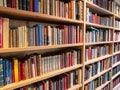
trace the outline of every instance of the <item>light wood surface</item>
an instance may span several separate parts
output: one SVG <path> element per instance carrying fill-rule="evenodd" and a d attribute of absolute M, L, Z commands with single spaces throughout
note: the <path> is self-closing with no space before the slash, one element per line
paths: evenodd
<path fill-rule="evenodd" d="M 90 64 L 103 60 L 103 59 L 111 57 L 113 55 L 106 55 L 104 56 L 103 56 L 93 59 L 86 61 L 85 64 L 86 65 Z"/>

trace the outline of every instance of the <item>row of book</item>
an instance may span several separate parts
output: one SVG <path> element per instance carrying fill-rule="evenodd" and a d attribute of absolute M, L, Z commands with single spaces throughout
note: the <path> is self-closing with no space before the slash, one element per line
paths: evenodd
<path fill-rule="evenodd" d="M 115 31 L 114 34 L 114 41 L 120 41 L 120 32 L 119 31 Z"/>
<path fill-rule="evenodd" d="M 115 14 L 119 16 L 120 14 L 120 7 L 119 0 L 117 3 L 117 0 L 116 0 L 114 4 L 114 9 L 115 7 L 114 12 Z"/>
<path fill-rule="evenodd" d="M 37 90 L 66 90 L 79 83 L 79 78 L 80 78 L 82 77 L 78 75 L 81 75 L 81 69 L 77 69 L 79 70 L 72 71 L 68 73 L 62 74 L 58 76 L 56 76 L 42 82 L 38 82 L 24 87 L 17 89 L 18 90 L 34 90 L 32 89 Z"/>
<path fill-rule="evenodd" d="M 87 28 L 86 33 L 85 37 L 86 35 L 86 43 L 98 42 L 107 41 L 111 41 L 112 40 L 111 37 L 111 30 L 97 29 L 95 29 Z"/>
<path fill-rule="evenodd" d="M 47 25 L 47 26 L 39 24 L 37 25 L 36 25 L 32 27 L 22 26 L 15 29 L 11 29 L 9 35 L 10 33 L 10 47 L 17 47 L 32 46 L 40 46 L 53 45 L 68 44 L 78 43 L 82 42 L 82 31 L 80 27 L 81 26 L 72 26 L 74 25 L 69 26 L 65 25 L 57 26 L 53 26 Z M 14 37 L 11 37 L 12 36 Z"/>
<path fill-rule="evenodd" d="M 113 12 L 114 8 L 114 4 L 113 0 L 86 0 L 98 6 L 110 11 Z"/>
<path fill-rule="evenodd" d="M 116 77 L 113 81 L 113 88 L 117 86 L 120 82 L 120 75 Z M 118 87 L 118 89 L 118 90 L 120 89 Z M 117 90 L 117 89 L 116 89 L 116 90 Z"/>
<path fill-rule="evenodd" d="M 112 17 L 110 16 L 101 16 L 98 14 L 94 12 L 90 11 L 90 9 L 88 8 L 86 8 L 86 21 L 92 23 L 98 24 L 106 26 L 112 26 Z"/>
<path fill-rule="evenodd" d="M 114 52 L 116 52 L 120 50 L 120 43 L 114 43 Z"/>
<path fill-rule="evenodd" d="M 120 21 L 116 20 L 115 21 L 115 28 L 120 29 Z"/>
<path fill-rule="evenodd" d="M 108 69 L 109 67 L 110 69 L 111 63 L 111 58 L 106 58 L 108 59 L 104 59 L 100 61 L 86 66 L 85 69 L 85 80 L 86 80 L 94 76 L 95 75 L 96 75 L 103 71 Z"/>
<path fill-rule="evenodd" d="M 47 73 L 52 72 L 56 70 L 58 70 L 75 65 L 80 64 L 81 62 L 81 51 L 79 50 L 67 50 L 69 51 L 60 52 L 56 52 L 56 54 L 49 54 L 51 53 L 45 54 L 39 54 L 27 55 L 26 57 L 17 59 L 18 58 L 12 58 L 12 61 L 11 58 L 6 59 L 2 58 L 0 58 L 0 66 L 1 64 L 0 73 L 0 84 L 1 86 L 15 82 L 16 82 L 27 79 L 42 75 Z"/>
<path fill-rule="evenodd" d="M 85 52 L 85 61 L 89 61 L 88 60 L 97 58 L 101 56 L 103 56 L 109 54 L 110 49 L 109 51 L 110 47 L 109 45 L 100 45 L 98 46 L 92 46 L 86 47 Z"/>
<path fill-rule="evenodd" d="M 81 43 L 83 42 L 83 38 L 81 26 L 75 25 L 50 25 L 36 24 L 31 27 L 29 26 L 23 25 L 25 26 L 13 27 L 11 29 L 9 25 L 10 23 L 9 24 L 9 19 L 0 17 L 0 48 L 19 47 L 36 46 L 40 46 L 53 45 L 68 44 Z M 9 27 L 10 28 L 10 29 L 9 31 Z M 6 42 L 3 42 L 4 41 Z"/>
<path fill-rule="evenodd" d="M 105 73 L 99 77 L 95 79 L 89 83 L 85 85 L 85 89 L 83 90 L 94 90 L 98 87 L 110 80 L 110 72 L 109 71 Z M 109 90 L 111 89 L 107 89 L 105 90 Z"/>
<path fill-rule="evenodd" d="M 120 62 L 120 54 L 116 54 L 118 55 L 113 56 L 113 60 L 112 63 L 114 64 L 118 62 Z"/>
<path fill-rule="evenodd" d="M 120 65 L 117 66 L 112 69 L 112 74 L 113 76 L 119 72 L 120 72 Z"/>
<path fill-rule="evenodd" d="M 24 10 L 35 12 L 37 12 L 43 14 L 58 16 L 72 19 L 80 20 L 81 19 L 82 21 L 83 15 L 82 17 L 83 13 L 83 2 L 80 0 L 72 0 L 68 1 L 56 0 L 2 0 L 1 2 L 1 6 L 14 8 Z"/>

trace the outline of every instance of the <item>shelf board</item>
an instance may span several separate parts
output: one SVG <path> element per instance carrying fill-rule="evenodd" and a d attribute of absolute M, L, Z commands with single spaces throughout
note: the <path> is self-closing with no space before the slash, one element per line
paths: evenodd
<path fill-rule="evenodd" d="M 78 64 L 80 65 L 77 65 L 69 67 L 62 69 L 51 72 L 50 73 L 44 74 L 40 76 L 34 77 L 36 78 L 31 78 L 26 80 L 20 81 L 15 83 L 9 84 L 1 88 L 0 89 L 1 90 L 10 90 L 8 89 L 12 90 L 10 89 L 15 89 L 28 85 L 33 84 L 33 83 L 41 81 L 55 76 L 68 72 L 72 70 L 74 70 L 78 68 L 82 67 L 82 64 Z"/>
<path fill-rule="evenodd" d="M 114 28 L 114 30 L 119 31 L 120 31 L 120 29 L 118 28 Z"/>
<path fill-rule="evenodd" d="M 101 7 L 99 7 L 99 6 L 92 3 L 88 1 L 86 1 L 86 6 L 92 10 L 93 11 L 99 14 L 106 15 L 114 15 L 112 12 Z"/>
<path fill-rule="evenodd" d="M 48 22 L 52 23 L 50 22 L 54 23 L 52 22 L 56 23 L 60 23 L 65 24 L 63 23 L 77 24 L 83 23 L 83 21 L 71 19 L 66 18 L 62 17 L 55 16 L 44 14 L 42 14 L 34 12 L 22 10 L 19 10 L 14 8 L 4 7 L 0 7 L 0 12 L 1 16 L 8 17 L 14 19 L 21 19 L 33 21 L 34 20 L 35 21 L 39 21 L 39 22 L 43 21 L 48 23 Z"/>
<path fill-rule="evenodd" d="M 113 29 L 113 27 L 106 26 L 93 23 L 86 22 L 87 27 L 88 26 L 91 26 L 100 28 Z"/>
<path fill-rule="evenodd" d="M 120 51 L 116 51 L 118 52 L 114 52 L 113 55 L 115 55 L 120 54 Z"/>
<path fill-rule="evenodd" d="M 115 15 L 115 19 L 120 20 L 120 16 L 115 14 L 113 15 Z"/>
<path fill-rule="evenodd" d="M 102 75 L 108 71 L 112 69 L 110 68 L 108 69 L 103 71 L 98 74 L 91 77 L 87 80 L 83 83 L 86 84 L 92 81 L 98 77 Z"/>
<path fill-rule="evenodd" d="M 120 71 L 117 73 L 113 76 L 112 75 L 112 80 L 115 79 L 119 74 L 120 76 Z"/>
<path fill-rule="evenodd" d="M 88 43 L 84 44 L 87 46 L 90 45 L 95 45 L 102 44 L 106 44 L 113 43 L 113 41 L 106 41 L 104 42 L 98 42 Z"/>
<path fill-rule="evenodd" d="M 120 61 L 118 61 L 118 62 L 112 65 L 112 69 L 113 68 L 117 66 L 120 65 Z"/>
<path fill-rule="evenodd" d="M 74 90 L 78 89 L 82 87 L 82 83 L 81 85 L 78 84 L 73 86 L 72 87 L 67 89 L 68 90 Z"/>
<path fill-rule="evenodd" d="M 63 48 L 70 47 L 80 46 L 84 45 L 81 43 L 77 43 L 79 44 L 66 44 L 58 45 L 44 46 L 32 46 L 28 47 L 14 48 L 5 48 L 7 49 L 2 48 L 0 49 L 0 53 L 11 53 L 16 52 L 14 53 L 19 52 L 24 52 L 35 51 L 42 50 L 55 49 Z"/>
<path fill-rule="evenodd" d="M 100 90 L 110 83 L 110 81 L 107 81 L 107 82 L 103 84 L 94 90 Z"/>
<path fill-rule="evenodd" d="M 120 41 L 114 41 L 114 43 L 116 43 L 120 42 Z"/>
<path fill-rule="evenodd" d="M 104 56 L 103 56 L 93 59 L 86 61 L 85 64 L 86 65 L 94 63 L 104 59 L 107 58 L 111 57 L 113 55 L 106 55 Z"/>

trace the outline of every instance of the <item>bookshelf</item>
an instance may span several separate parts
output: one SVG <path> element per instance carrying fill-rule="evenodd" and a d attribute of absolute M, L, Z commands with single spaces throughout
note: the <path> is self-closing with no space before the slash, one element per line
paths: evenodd
<path fill-rule="evenodd" d="M 82 6 L 82 11 L 79 11 L 80 17 L 81 18 L 82 16 L 82 19 L 76 20 L 75 17 L 71 18 L 72 16 L 69 18 L 62 16 L 52 15 L 48 14 L 29 11 L 22 10 L 14 8 L 6 7 L 2 7 L 0 4 L 0 15 L 4 18 L 14 19 L 20 21 L 34 22 L 33 27 L 33 29 L 37 22 L 37 24 L 46 25 L 56 25 L 54 26 L 67 25 L 71 26 L 73 25 L 77 27 L 79 25 L 82 32 L 82 34 L 80 38 L 82 37 L 82 41 L 77 43 L 77 39 L 73 39 L 76 40 L 76 43 L 65 43 L 54 45 L 48 45 L 44 46 L 44 45 L 39 46 L 35 45 L 36 46 L 18 47 L 13 47 L 1 48 L 0 52 L 0 56 L 4 58 L 12 56 L 13 57 L 17 56 L 24 57 L 27 55 L 31 55 L 35 53 L 39 53 L 44 56 L 44 54 L 49 56 L 48 54 L 56 55 L 56 53 L 59 53 L 64 51 L 71 50 L 71 52 L 74 50 L 81 50 L 80 63 L 74 64 L 76 65 L 71 65 L 71 63 L 76 63 L 74 62 L 70 62 L 69 60 L 69 66 L 48 72 L 42 75 L 38 75 L 34 77 L 29 78 L 5 85 L 4 87 L 4 85 L 0 87 L 0 90 L 8 90 L 8 89 L 12 90 L 17 89 L 39 83 L 40 82 L 44 83 L 41 85 L 48 85 L 48 81 L 56 84 L 59 80 L 57 81 L 53 80 L 53 81 L 50 79 L 58 77 L 67 80 L 62 82 L 66 82 L 71 74 L 70 78 L 73 78 L 74 76 L 71 71 L 78 71 L 77 75 L 77 83 L 74 84 L 76 85 L 65 85 L 67 90 L 88 90 L 89 87 L 90 89 L 90 85 L 91 85 L 95 86 L 95 90 L 102 90 L 108 85 L 107 89 L 103 90 L 108 90 L 109 87 L 111 89 L 109 90 L 113 90 L 113 83 L 114 80 L 120 75 L 120 71 L 118 72 L 114 75 L 112 75 L 113 71 L 113 68 L 117 67 L 120 63 L 119 61 L 113 64 L 113 57 L 116 55 L 120 54 L 120 52 L 118 49 L 115 53 L 114 51 L 115 45 L 113 44 L 118 43 L 120 43 L 120 40 L 114 40 L 115 38 L 114 32 L 119 33 L 120 29 L 115 27 L 115 21 L 120 21 L 120 16 L 114 13 L 114 9 L 112 5 L 114 4 L 113 1 L 110 1 L 110 6 L 108 6 L 110 10 L 104 9 L 106 8 L 101 7 L 90 0 L 81 0 L 78 4 Z M 109 35 L 110 36 L 106 37 L 105 36 L 106 40 L 99 40 L 101 39 L 100 37 L 98 41 L 94 41 L 86 42 L 86 34 L 87 30 L 89 31 L 88 27 L 93 27 L 98 30 L 92 33 L 96 33 L 100 31 L 99 30 L 99 29 L 107 31 L 110 30 L 110 33 L 108 32 L 106 35 L 110 34 Z M 97 73 L 86 80 L 85 79 L 86 75 L 85 73 L 86 67 L 90 66 L 88 65 L 93 65 L 92 67 L 93 69 L 94 64 L 100 62 L 104 61 L 102 62 L 109 63 L 105 60 L 109 58 L 110 58 L 110 67 L 106 68 L 107 66 L 104 67 L 107 69 L 103 69 L 98 73 Z M 100 85 L 96 85 L 95 83 L 98 78 L 105 78 L 104 75 L 108 75 L 105 73 L 110 73 L 109 78 L 108 80 L 101 82 L 100 81 Z M 86 60 L 86 51 L 90 46 L 90 51 L 87 52 L 91 54 L 91 55 L 88 54 L 88 59 L 90 56 L 90 59 Z M 63 4 L 63 1 L 66 3 L 72 2 L 72 5 L 76 3 L 78 3 L 73 0 L 66 2 L 63 0 L 59 3 Z M 94 18 L 94 20 L 92 16 L 92 22 L 89 21 L 90 17 L 89 12 L 93 13 Z M 105 20 L 103 19 L 107 20 L 106 23 L 103 23 L 102 20 Z M 74 11 L 73 7 L 76 8 L 74 7 L 76 6 L 71 6 L 72 10 Z M 118 84 L 114 89 L 119 88 Z M 99 18 L 103 18 L 101 21 L 97 19 Z M 98 53 L 100 50 L 101 54 L 99 55 Z M 89 7 L 89 11 L 88 13 L 87 10 Z M 98 54 L 96 55 L 92 55 L 96 53 Z M 20 57 L 19 61 L 22 61 Z M 75 81 L 71 81 L 72 84 Z M 103 49 L 98 49 L 101 47 Z M 103 53 L 107 51 L 109 52 L 105 53 Z M 97 53 L 96 49 L 97 50 L 99 51 Z M 92 71 L 92 75 L 94 71 Z M 73 34 L 76 35 L 77 37 L 77 34 Z M 62 37 L 61 35 L 59 38 Z M 26 61 L 25 59 L 22 60 Z M 30 25 L 25 25 L 28 26 Z M 110 47 L 105 47 L 108 46 Z M 12 59 L 8 60 L 9 61 Z M 26 62 L 21 62 L 24 63 Z M 45 86 L 48 87 L 50 86 Z"/>

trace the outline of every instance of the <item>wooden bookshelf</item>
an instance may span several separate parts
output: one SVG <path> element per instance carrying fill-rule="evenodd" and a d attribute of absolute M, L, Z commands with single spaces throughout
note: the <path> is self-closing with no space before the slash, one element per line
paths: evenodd
<path fill-rule="evenodd" d="M 40 76 L 38 76 L 34 78 L 32 78 L 18 82 L 10 84 L 7 85 L 2 88 L 0 88 L 0 90 L 6 90 L 11 89 L 9 90 L 14 89 L 16 89 L 21 87 L 27 85 L 40 81 L 53 77 L 60 74 L 68 72 L 72 70 L 78 69 L 78 68 L 82 67 L 81 63 L 80 65 L 77 65 L 69 67 L 62 69 L 58 70 L 45 74 L 44 74 Z"/>
<path fill-rule="evenodd" d="M 90 23 L 86 22 L 87 27 L 88 26 L 91 26 L 99 28 L 112 29 L 114 28 L 112 27 L 106 26 L 93 23 Z"/>
<path fill-rule="evenodd" d="M 103 71 L 98 74 L 91 77 L 87 80 L 86 80 L 84 84 L 86 84 L 92 81 L 98 77 L 111 70 L 111 68 L 108 69 Z"/>
<path fill-rule="evenodd" d="M 85 65 L 91 64 L 97 62 L 106 58 L 108 58 L 112 56 L 113 55 L 104 55 L 106 56 L 102 56 L 94 59 L 91 59 L 86 62 L 85 61 Z"/>
<path fill-rule="evenodd" d="M 120 76 L 120 72 L 119 72 L 113 76 L 112 75 L 112 69 L 117 66 L 120 65 L 120 62 L 118 62 L 113 65 L 108 69 L 101 72 L 97 74 L 85 81 L 84 79 L 85 75 L 85 67 L 90 64 L 101 61 L 101 60 L 112 57 L 111 63 L 113 59 L 113 56 L 119 54 L 120 52 L 120 51 L 115 52 L 113 51 L 114 43 L 116 43 L 120 42 L 120 41 L 114 41 L 114 32 L 116 31 L 120 31 L 120 29 L 116 28 L 115 28 L 114 24 L 111 26 L 100 25 L 98 24 L 86 22 L 86 10 L 87 6 L 93 13 L 97 13 L 99 15 L 107 16 L 111 16 L 113 19 L 113 23 L 116 23 L 115 22 L 115 20 L 120 20 L 120 16 L 116 15 L 112 12 L 90 2 L 86 0 L 81 0 L 83 3 L 83 13 L 82 11 L 83 16 L 83 20 L 78 20 L 61 17 L 52 15 L 42 14 L 34 12 L 29 11 L 21 10 L 16 9 L 7 7 L 1 7 L 0 5 L 0 13 L 2 17 L 13 19 L 21 20 L 25 20 L 30 22 L 45 23 L 63 25 L 80 25 L 82 29 L 82 36 L 83 38 L 82 43 L 70 44 L 53 45 L 49 46 L 35 46 L 25 47 L 17 48 L 19 47 L 13 48 L 1 48 L 0 52 L 1 56 L 3 55 L 4 57 L 8 55 L 12 55 L 12 53 L 23 54 L 23 53 L 28 54 L 31 52 L 32 53 L 42 52 L 46 53 L 48 51 L 50 52 L 59 50 L 72 49 L 81 49 L 82 51 L 82 57 L 81 55 L 82 60 L 81 64 L 69 67 L 51 72 L 50 72 L 46 74 L 25 80 L 20 81 L 15 83 L 9 84 L 0 88 L 0 90 L 11 90 L 26 86 L 37 82 L 42 81 L 67 72 L 72 72 L 70 71 L 76 70 L 80 68 L 82 69 L 82 75 L 78 77 L 79 79 L 81 76 L 82 82 L 82 84 L 77 84 L 67 90 L 74 90 L 78 89 L 80 90 L 84 90 L 84 86 L 98 77 L 111 70 L 111 74 L 110 76 L 111 80 L 106 82 L 106 83 L 95 89 L 96 90 L 100 90 L 110 83 L 111 87 L 112 86 L 112 82 L 111 81 L 117 77 L 119 74 Z M 111 31 L 111 33 L 112 41 L 99 42 L 87 43 L 85 42 L 86 36 L 86 28 L 90 26 L 91 27 L 93 27 L 105 29 L 110 29 Z M 85 61 L 85 54 L 86 46 L 98 45 L 98 46 L 104 44 L 110 44 L 110 54 L 93 59 Z M 112 88 L 110 89 L 112 90 Z"/>
<path fill-rule="evenodd" d="M 103 84 L 99 87 L 94 90 L 100 90 L 110 83 L 110 81 L 107 81 L 107 82 Z"/>

